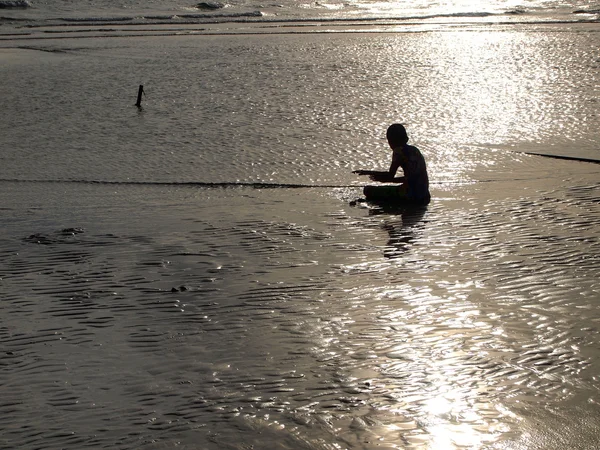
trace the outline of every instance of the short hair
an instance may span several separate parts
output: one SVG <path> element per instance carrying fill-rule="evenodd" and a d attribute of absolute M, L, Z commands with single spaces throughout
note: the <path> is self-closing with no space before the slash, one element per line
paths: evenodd
<path fill-rule="evenodd" d="M 388 141 L 392 146 L 397 145 L 403 145 L 407 143 L 409 139 L 405 128 L 402 124 L 396 123 L 389 126 L 387 130 L 386 136 Z"/>

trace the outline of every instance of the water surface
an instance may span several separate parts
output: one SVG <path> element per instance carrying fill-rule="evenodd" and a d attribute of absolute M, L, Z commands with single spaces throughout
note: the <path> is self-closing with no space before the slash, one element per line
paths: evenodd
<path fill-rule="evenodd" d="M 599 214 L 598 165 L 528 156 L 523 151 L 555 152 L 560 155 L 597 157 L 597 35 L 590 24 L 570 30 L 548 26 L 405 33 L 159 36 L 2 41 L 1 87 L 0 188 L 0 447 L 5 448 L 354 448 L 468 448 L 537 449 L 596 448 L 598 432 Z M 383 138 L 388 123 L 402 120 L 428 160 L 434 200 L 426 211 L 385 210 L 351 202 L 361 195 L 361 181 L 349 172 L 357 168 L 386 167 L 390 157 Z M 133 106 L 139 83 L 146 87 L 142 110 Z"/>

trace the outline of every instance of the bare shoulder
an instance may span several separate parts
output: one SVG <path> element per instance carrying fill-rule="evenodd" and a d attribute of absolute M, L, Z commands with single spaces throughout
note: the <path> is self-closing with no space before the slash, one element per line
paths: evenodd
<path fill-rule="evenodd" d="M 419 149 L 417 147 L 410 145 L 406 145 L 404 149 L 404 153 L 406 158 L 409 159 L 419 159 L 423 158 L 423 156 Z"/>

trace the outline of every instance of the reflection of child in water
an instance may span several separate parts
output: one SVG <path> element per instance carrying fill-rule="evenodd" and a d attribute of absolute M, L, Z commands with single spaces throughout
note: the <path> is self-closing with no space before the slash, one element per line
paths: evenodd
<path fill-rule="evenodd" d="M 420 207 L 413 207 L 403 208 L 399 218 L 398 215 L 388 215 L 382 223 L 382 227 L 389 235 L 389 239 L 383 253 L 386 258 L 392 259 L 400 257 L 410 250 L 421 234 L 422 230 L 426 223 L 424 216 L 428 208 L 422 206 Z"/>
<path fill-rule="evenodd" d="M 393 152 L 391 165 L 388 172 L 381 171 L 357 170 L 352 173 L 360 175 L 369 175 L 371 180 L 384 183 L 402 183 L 398 186 L 365 186 L 364 193 L 367 200 L 397 202 L 418 205 L 426 205 L 430 202 L 429 183 L 425 160 L 418 148 L 407 144 L 409 139 L 404 126 L 400 124 L 392 124 L 387 131 L 386 137 Z M 399 167 L 404 171 L 404 177 L 394 177 Z"/>

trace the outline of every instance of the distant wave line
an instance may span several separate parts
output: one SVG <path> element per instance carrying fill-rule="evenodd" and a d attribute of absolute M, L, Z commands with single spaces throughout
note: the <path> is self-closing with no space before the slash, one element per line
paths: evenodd
<path fill-rule="evenodd" d="M 24 9 L 29 8 L 31 7 L 31 3 L 26 0 L 1 0 L 0 3 L 0 9 Z"/>
<path fill-rule="evenodd" d="M 308 29 L 300 30 L 285 30 L 285 26 L 275 28 L 267 30 L 259 28 L 255 30 L 223 31 L 212 30 L 207 28 L 167 30 L 156 29 L 136 30 L 119 30 L 107 29 L 76 30 L 68 32 L 51 31 L 52 35 L 37 35 L 30 33 L 16 33 L 0 34 L 0 41 L 31 41 L 35 40 L 82 39 L 140 38 L 153 37 L 171 37 L 194 36 L 198 37 L 211 36 L 258 36 L 281 35 L 307 35 L 330 34 L 386 34 L 452 32 L 462 31 L 461 28 L 441 29 L 402 29 L 386 29 L 376 28 L 377 26 L 388 27 L 397 26 L 393 23 L 369 24 L 363 25 L 356 23 L 351 25 L 361 29 L 334 29 L 335 24 L 330 24 L 332 28 L 312 28 L 305 25 Z M 477 27 L 481 25 L 490 26 L 541 25 L 588 24 L 596 24 L 600 22 L 596 20 L 589 21 L 565 21 L 561 22 L 553 21 L 515 23 L 511 22 L 498 22 L 486 24 L 474 23 L 457 24 L 468 31 L 474 31 L 465 27 L 473 26 Z M 425 23 L 410 23 L 405 25 L 416 26 L 429 25 Z M 97 26 L 116 26 L 117 24 L 102 23 Z M 589 32 L 600 32 L 600 30 L 585 30 Z M 436 27 L 445 24 L 435 23 Z M 86 35 L 84 33 L 101 33 Z M 141 24 L 125 24 L 128 26 Z M 154 24 L 144 24 L 150 27 Z M 209 25 L 205 23 L 195 25 Z M 368 30 L 368 26 L 375 27 Z"/>
<path fill-rule="evenodd" d="M 264 15 L 260 10 L 247 12 L 219 13 L 214 14 L 208 13 L 174 14 L 138 16 L 74 17 L 53 17 L 42 19 L 31 19 L 34 23 L 26 25 L 27 29 L 50 26 L 57 27 L 82 26 L 84 24 L 94 23 L 98 25 L 163 25 L 168 24 L 179 25 L 223 23 L 228 22 L 236 23 L 271 24 L 317 23 L 322 24 L 350 24 L 365 23 L 379 24 L 383 22 L 398 23 L 404 23 L 414 21 L 429 21 L 433 19 L 479 18 L 510 16 L 530 16 L 527 11 L 513 10 L 502 12 L 472 12 L 444 13 L 424 15 L 352 17 L 312 17 L 274 18 Z M 598 23 L 598 17 L 594 18 L 579 18 L 571 20 L 556 20 L 546 19 L 532 20 L 493 22 L 493 25 L 500 24 L 539 24 L 550 23 L 554 24 L 569 23 Z M 589 15 L 598 15 L 600 10 L 578 10 L 570 13 L 574 16 Z M 10 18 L 1 18 L 8 20 L 14 20 Z"/>

